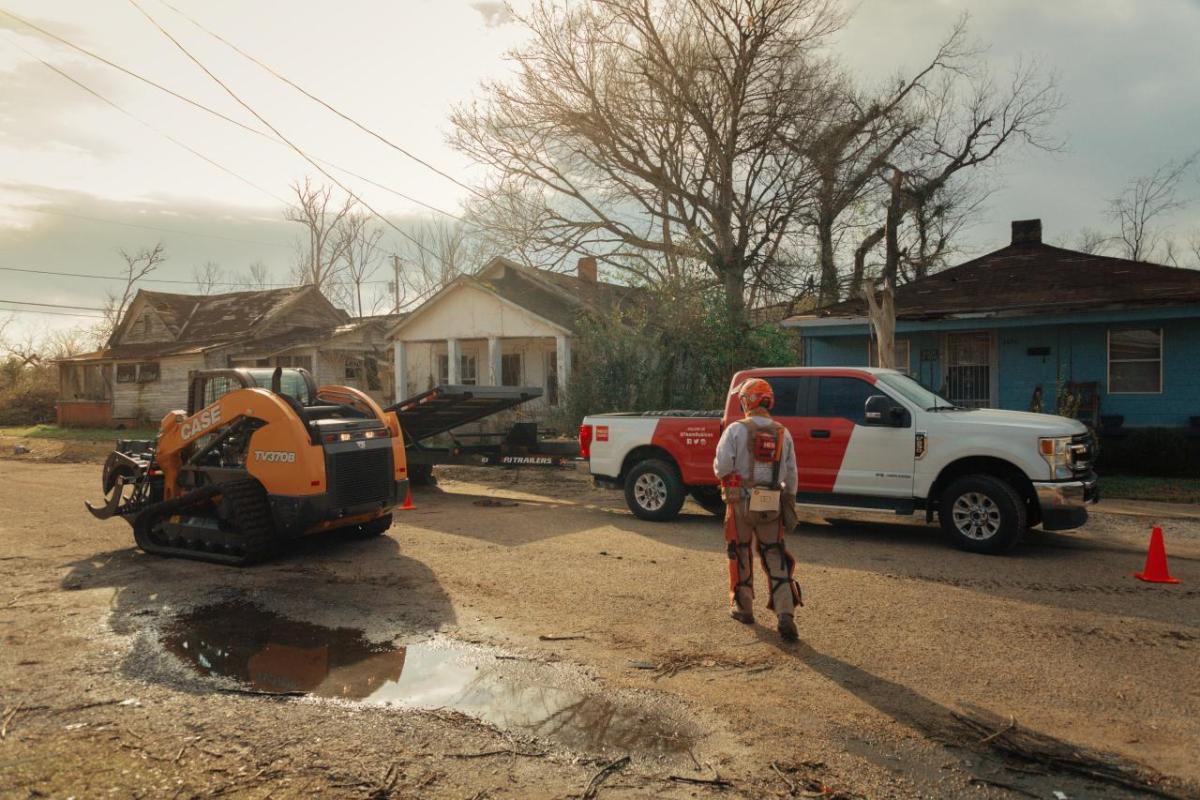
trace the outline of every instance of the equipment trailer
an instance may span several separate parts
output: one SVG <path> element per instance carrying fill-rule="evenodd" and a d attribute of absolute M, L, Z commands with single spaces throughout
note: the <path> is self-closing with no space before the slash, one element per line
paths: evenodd
<path fill-rule="evenodd" d="M 441 385 L 398 403 L 385 410 L 395 413 L 404 433 L 410 480 L 415 485 L 430 483 L 433 466 L 443 464 L 502 467 L 529 466 L 572 469 L 580 457 L 577 439 L 554 440 L 541 437 L 535 422 L 516 422 L 506 432 L 488 433 L 452 433 L 455 429 L 508 410 L 543 396 L 540 387 L 521 387 L 458 385 Z"/>

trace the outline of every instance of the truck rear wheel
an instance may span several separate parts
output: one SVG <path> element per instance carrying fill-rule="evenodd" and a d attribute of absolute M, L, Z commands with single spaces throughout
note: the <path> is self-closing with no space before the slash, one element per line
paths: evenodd
<path fill-rule="evenodd" d="M 625 481 L 625 494 L 627 505 L 636 517 L 651 521 L 668 521 L 676 517 L 686 497 L 686 491 L 678 473 L 672 464 L 658 459 L 651 459 L 639 463 L 628 471 Z"/>
<path fill-rule="evenodd" d="M 939 520 L 944 531 L 959 548 L 972 552 L 995 554 L 1006 552 L 1017 543 L 1028 525 L 1026 505 L 1018 493 L 1006 482 L 999 478 L 984 474 L 963 476 L 952 482 L 942 494 L 939 506 Z"/>

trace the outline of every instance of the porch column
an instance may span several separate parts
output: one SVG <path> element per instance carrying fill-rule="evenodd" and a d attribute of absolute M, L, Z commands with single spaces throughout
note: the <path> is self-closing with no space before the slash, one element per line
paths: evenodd
<path fill-rule="evenodd" d="M 498 386 L 502 384 L 502 349 L 500 337 L 488 337 L 488 360 L 487 385 Z"/>
<path fill-rule="evenodd" d="M 569 383 L 571 355 L 571 341 L 569 336 L 563 335 L 555 336 L 556 344 L 557 376 L 557 384 L 560 392 L 565 391 Z"/>
<path fill-rule="evenodd" d="M 461 381 L 460 375 L 461 357 L 461 352 L 460 341 L 456 338 L 447 338 L 447 345 L 448 363 L 447 382 L 451 385 L 458 385 Z"/>
<path fill-rule="evenodd" d="M 407 374 L 408 362 L 406 344 L 403 340 L 394 340 L 393 346 L 394 390 L 394 402 L 400 402 L 408 397 L 407 382 Z"/>

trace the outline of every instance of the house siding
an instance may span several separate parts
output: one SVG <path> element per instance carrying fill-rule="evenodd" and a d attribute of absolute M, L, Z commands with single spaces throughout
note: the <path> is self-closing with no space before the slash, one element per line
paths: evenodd
<path fill-rule="evenodd" d="M 155 424 L 170 411 L 187 408 L 188 375 L 192 370 L 204 369 L 204 356 L 194 355 L 157 359 L 160 371 L 159 380 L 148 383 L 113 383 L 112 417 L 119 420 L 145 420 Z M 136 361 L 116 361 L 117 365 L 125 363 L 140 363 Z"/>

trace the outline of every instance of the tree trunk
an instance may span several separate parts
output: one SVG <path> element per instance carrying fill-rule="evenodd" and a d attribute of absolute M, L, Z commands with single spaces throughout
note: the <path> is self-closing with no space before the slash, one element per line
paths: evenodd
<path fill-rule="evenodd" d="M 833 232 L 833 219 L 821 214 L 817 226 L 820 271 L 819 306 L 829 305 L 837 302 L 839 298 L 838 285 L 838 277 L 834 255 Z"/>
<path fill-rule="evenodd" d="M 849 295 L 853 297 L 860 296 L 865 276 L 865 260 L 868 254 L 883 238 L 886 230 L 882 227 L 872 231 L 860 244 L 854 253 L 854 263 Z"/>
<path fill-rule="evenodd" d="M 904 174 L 898 169 L 893 168 L 893 175 L 891 181 L 891 196 L 887 211 L 885 226 L 885 252 L 884 285 L 896 286 L 900 256 L 898 238 L 898 230 L 904 211 L 901 205 L 901 182 Z"/>
<path fill-rule="evenodd" d="M 745 292 L 745 278 L 744 271 L 738 267 L 722 265 L 720 269 L 726 298 L 727 315 L 731 330 L 740 336 L 748 327 L 744 296 Z"/>

